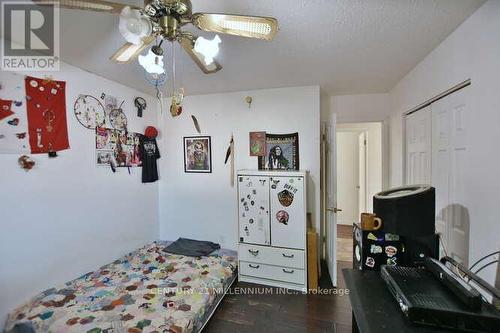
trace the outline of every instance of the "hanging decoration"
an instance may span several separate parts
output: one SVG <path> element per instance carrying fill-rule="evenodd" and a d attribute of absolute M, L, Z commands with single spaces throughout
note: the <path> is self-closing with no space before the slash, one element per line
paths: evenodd
<path fill-rule="evenodd" d="M 225 157 L 224 164 L 227 164 L 227 162 L 229 158 L 232 153 L 232 145 L 234 141 L 233 138 L 233 136 L 231 136 L 230 143 L 226 151 L 226 155 Z"/>
<path fill-rule="evenodd" d="M 15 118 L 6 122 L 8 123 L 8 124 L 12 126 L 18 126 L 20 120 L 18 119 L 20 118 Z"/>
<path fill-rule="evenodd" d="M 0 120 L 2 120 L 14 114 L 15 113 L 11 110 L 12 106 L 12 100 L 6 100 L 0 99 Z"/>
<path fill-rule="evenodd" d="M 174 117 L 178 116 L 182 113 L 183 107 L 182 109 L 182 104 L 184 96 L 184 90 L 185 89 L 181 88 L 179 90 L 173 93 L 171 100 L 170 112 L 173 118 Z"/>
<path fill-rule="evenodd" d="M 18 159 L 18 163 L 22 169 L 26 171 L 26 172 L 32 169 L 35 164 L 35 163 L 30 157 L 26 155 L 23 155 Z"/>
<path fill-rule="evenodd" d="M 201 129 L 199 123 L 197 119 L 194 115 L 191 115 L 192 120 L 195 128 L 198 133 L 201 134 Z"/>
<path fill-rule="evenodd" d="M 266 150 L 267 152 L 265 156 L 259 156 L 258 160 L 259 165 L 258 166 L 259 170 L 299 170 L 299 133 L 292 133 L 290 134 L 266 134 Z"/>
<path fill-rule="evenodd" d="M 245 97 L 245 101 L 248 105 L 248 108 L 251 108 L 251 106 L 253 99 L 251 96 L 247 96 Z"/>
<path fill-rule="evenodd" d="M 15 72 L 1 72 L 0 76 L 2 80 L 3 87 L 0 93 L 0 154 L 16 154 L 17 156 L 28 155 L 30 151 L 28 135 L 28 126 L 26 104 L 27 97 L 25 92 L 24 83 L 25 75 Z"/>
<path fill-rule="evenodd" d="M 31 149 L 31 153 L 47 153 L 50 151 L 59 151 L 69 148 L 68 133 L 66 115 L 66 105 L 65 90 L 66 82 L 62 81 L 55 81 L 50 78 L 43 79 L 27 76 L 25 79 L 25 85 L 26 95 L 30 97 L 27 101 L 27 112 L 29 141 Z"/>
<path fill-rule="evenodd" d="M 224 164 L 228 164 L 227 163 L 230 157 L 230 183 L 233 188 L 234 186 L 234 138 L 232 133 L 229 145 L 226 151 L 226 154 Z"/>
<path fill-rule="evenodd" d="M 105 122 L 106 117 L 106 113 L 104 107 L 100 101 L 96 98 L 90 95 L 79 95 L 74 104 L 74 112 L 75 116 L 80 124 L 86 128 L 94 130 L 97 127 L 103 126 Z"/>
<path fill-rule="evenodd" d="M 104 99 L 104 105 L 106 114 L 109 114 L 112 110 L 117 108 L 118 105 L 117 98 L 113 96 L 103 93 L 101 96 L 101 99 L 104 94 L 104 96 L 103 101 Z"/>
<path fill-rule="evenodd" d="M 182 105 L 185 94 L 184 88 L 182 88 L 182 83 L 180 84 L 180 88 L 176 88 L 177 86 L 177 68 L 175 51 L 176 47 L 173 43 L 171 48 L 172 70 L 172 87 L 171 98 L 170 113 L 172 117 L 177 117 L 182 113 L 183 109 Z M 180 64 L 181 68 L 180 71 L 182 74 L 182 61 Z M 181 80 L 182 82 L 182 75 Z"/>
<path fill-rule="evenodd" d="M 146 109 L 147 105 L 146 101 L 144 98 L 140 97 L 136 97 L 134 101 L 134 105 L 136 106 L 137 110 L 137 116 L 142 118 L 143 116 L 143 111 Z"/>
<path fill-rule="evenodd" d="M 145 75 L 145 77 L 148 83 L 155 87 L 156 95 L 157 100 L 160 106 L 160 113 L 163 114 L 163 100 L 162 102 L 163 96 L 160 89 L 161 85 L 162 86 L 166 83 L 167 79 L 168 78 L 166 73 L 161 74 L 149 73 L 146 71 L 144 71 Z"/>
<path fill-rule="evenodd" d="M 122 108 L 124 101 L 122 101 L 122 102 L 118 108 L 115 108 L 111 110 L 108 117 L 111 125 L 113 128 L 122 131 L 126 131 L 127 129 L 127 118 Z"/>

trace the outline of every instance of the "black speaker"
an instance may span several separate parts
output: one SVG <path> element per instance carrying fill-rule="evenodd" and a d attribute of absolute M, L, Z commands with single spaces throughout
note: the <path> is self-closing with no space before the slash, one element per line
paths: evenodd
<path fill-rule="evenodd" d="M 413 237 L 428 236 L 434 235 L 435 231 L 435 189 L 427 185 L 414 185 L 395 188 L 376 194 L 373 199 L 373 212 L 382 219 L 383 227 L 383 231 L 403 236 L 409 236 Z"/>
<path fill-rule="evenodd" d="M 353 224 L 353 268 L 361 270 L 380 270 L 380 265 L 387 265 L 392 266 L 405 264 L 406 261 L 405 248 L 402 237 L 379 230 L 370 231 L 362 230 L 359 224 Z"/>
<path fill-rule="evenodd" d="M 405 237 L 406 252 L 405 257 L 406 266 L 419 266 L 423 264 L 425 257 L 430 257 L 439 260 L 439 234 L 432 234 L 434 235 L 415 237 Z"/>

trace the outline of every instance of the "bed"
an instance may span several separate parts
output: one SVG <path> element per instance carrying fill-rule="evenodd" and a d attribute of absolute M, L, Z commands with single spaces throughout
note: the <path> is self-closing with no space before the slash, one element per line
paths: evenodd
<path fill-rule="evenodd" d="M 9 316 L 5 328 L 5 332 L 39 332 L 66 333 L 77 332 L 100 333 L 135 333 L 170 332 L 179 333 L 200 332 L 208 321 L 227 290 L 236 279 L 236 252 L 222 249 L 203 257 L 192 257 L 170 254 L 164 251 L 169 242 L 153 242 L 93 272 L 88 273 L 61 286 L 44 291 L 13 311 Z"/>

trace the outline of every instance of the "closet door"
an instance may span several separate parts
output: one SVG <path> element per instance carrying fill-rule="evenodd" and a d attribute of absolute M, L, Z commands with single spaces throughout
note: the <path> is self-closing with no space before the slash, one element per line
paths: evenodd
<path fill-rule="evenodd" d="M 304 195 L 304 177 L 272 177 L 270 178 L 271 226 L 272 246 L 290 248 L 305 249 L 305 220 L 306 216 L 305 212 Z"/>
<path fill-rule="evenodd" d="M 432 119 L 431 110 L 431 106 L 415 112 L 407 116 L 405 121 L 406 137 L 406 185 L 423 184 L 431 184 L 431 125 Z"/>
<path fill-rule="evenodd" d="M 238 176 L 238 190 L 239 224 L 239 236 L 240 242 L 261 245 L 270 245 L 269 205 L 269 178 L 257 176 Z"/>
<path fill-rule="evenodd" d="M 469 242 L 469 218 L 468 207 L 464 183 L 465 175 L 464 168 L 466 164 L 467 152 L 466 133 L 467 125 L 466 117 L 468 88 L 464 88 L 433 104 L 433 137 L 432 144 L 433 148 L 432 181 L 433 185 L 436 189 L 436 229 L 442 236 L 442 240 L 447 251 L 447 255 L 468 267 Z M 441 255 L 445 254 L 441 247 Z"/>

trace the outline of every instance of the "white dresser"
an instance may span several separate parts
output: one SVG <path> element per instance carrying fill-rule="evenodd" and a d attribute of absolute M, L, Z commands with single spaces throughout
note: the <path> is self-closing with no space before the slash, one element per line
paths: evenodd
<path fill-rule="evenodd" d="M 238 194 L 238 214 L 239 244 L 238 249 L 239 271 L 239 281 L 256 283 L 304 291 L 307 287 L 306 227 L 306 172 L 298 171 L 266 171 L 242 170 L 237 172 Z"/>

